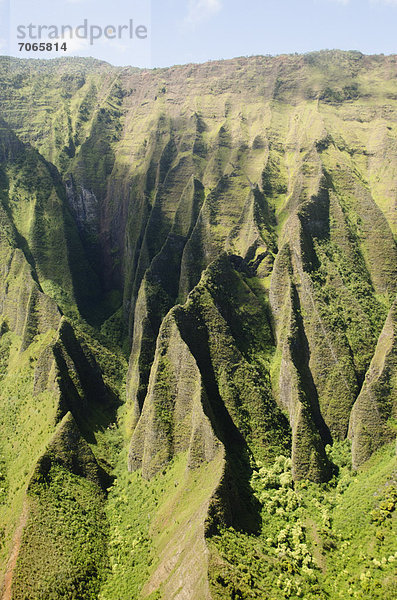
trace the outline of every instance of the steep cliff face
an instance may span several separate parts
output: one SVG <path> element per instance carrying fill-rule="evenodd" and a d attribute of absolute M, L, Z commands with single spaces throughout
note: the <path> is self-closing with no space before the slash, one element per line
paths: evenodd
<path fill-rule="evenodd" d="M 262 597 L 278 587 L 282 597 L 313 597 L 325 597 L 343 549 L 323 559 L 314 546 L 342 543 L 344 527 L 317 526 L 318 515 L 311 513 L 310 495 L 330 494 L 335 524 L 346 499 L 338 491 L 350 484 L 349 460 L 362 477 L 373 468 L 373 492 L 382 494 L 394 477 L 389 443 L 395 438 L 396 401 L 397 173 L 397 59 L 334 51 L 297 56 L 257 57 L 147 71 L 116 68 L 94 60 L 19 61 L 9 58 L 1 62 L 0 188 L 1 421 L 7 433 L 0 450 L 9 482 L 1 515 L 5 533 L 3 549 L 6 597 L 40 599 L 61 582 L 54 598 L 94 598 L 157 597 L 185 599 Z M 372 597 L 381 597 L 377 584 L 391 590 L 388 571 L 373 577 Z M 244 556 L 262 564 L 245 583 Z M 26 488 L 24 532 L 13 539 Z M 73 533 L 88 513 L 87 537 Z M 58 505 L 65 528 L 60 532 L 56 508 L 45 518 L 49 506 Z M 280 510 L 270 519 L 273 503 L 269 490 L 274 490 Z M 12 468 L 13 456 L 20 445 L 22 459 Z M 361 510 L 369 525 L 370 500 Z M 352 572 L 352 590 L 362 581 Z M 76 559 L 84 551 L 86 563 Z"/>
<path fill-rule="evenodd" d="M 356 467 L 368 459 L 373 452 L 384 443 L 395 438 L 395 432 L 393 427 L 396 417 L 397 403 L 396 376 L 396 303 L 393 303 L 378 341 L 377 346 L 360 393 L 351 412 L 349 432 L 352 442 L 353 463 Z"/>

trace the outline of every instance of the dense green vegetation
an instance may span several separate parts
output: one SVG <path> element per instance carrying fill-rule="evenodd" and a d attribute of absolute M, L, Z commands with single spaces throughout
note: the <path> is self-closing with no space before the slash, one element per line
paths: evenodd
<path fill-rule="evenodd" d="M 334 51 L 277 57 L 255 57 L 148 71 L 116 67 L 90 59 L 61 59 L 52 61 L 0 59 L 0 577 L 3 600 L 145 600 L 349 599 L 393 600 L 396 596 L 396 564 L 397 278 L 395 197 L 397 186 L 397 117 L 396 58 Z"/>
<path fill-rule="evenodd" d="M 60 466 L 56 465 L 39 480 L 31 482 L 28 493 L 28 504 L 29 516 L 23 535 L 21 549 L 13 584 L 13 597 L 23 599 L 30 597 L 53 599 L 63 597 L 92 599 L 97 598 L 104 570 L 107 565 L 107 538 L 108 526 L 103 506 L 103 499 L 93 483 L 64 471 Z"/>
<path fill-rule="evenodd" d="M 221 531 L 210 540 L 214 550 L 212 562 L 211 581 L 218 598 L 322 598 L 393 598 L 396 590 L 395 571 L 396 552 L 395 541 L 395 527 L 396 489 L 394 447 L 383 450 L 358 472 L 352 472 L 349 443 L 342 442 L 329 449 L 332 459 L 340 470 L 329 483 L 319 486 L 305 480 L 294 486 L 291 474 L 291 460 L 281 456 L 277 458 L 271 468 L 260 467 L 253 473 L 252 486 L 262 506 L 262 521 L 260 534 L 250 536 L 230 528 Z"/>

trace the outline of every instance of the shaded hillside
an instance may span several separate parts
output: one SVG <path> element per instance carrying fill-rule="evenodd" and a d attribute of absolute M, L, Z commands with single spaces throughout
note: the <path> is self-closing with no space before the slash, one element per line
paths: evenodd
<path fill-rule="evenodd" d="M 15 599 L 102 598 L 226 599 L 231 598 L 394 598 L 393 562 L 397 557 L 392 530 L 395 522 L 396 488 L 395 442 L 397 411 L 396 331 L 397 258 L 397 57 L 334 51 L 291 56 L 246 58 L 148 71 L 114 67 L 92 59 L 0 60 L 0 259 L 0 425 L 2 565 L 6 593 Z M 356 505 L 358 525 L 342 517 Z M 345 568 L 346 576 L 336 587 L 333 582 Z"/>

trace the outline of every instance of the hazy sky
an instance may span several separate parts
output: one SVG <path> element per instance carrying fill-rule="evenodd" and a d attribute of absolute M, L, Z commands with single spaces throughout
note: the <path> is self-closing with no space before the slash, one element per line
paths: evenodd
<path fill-rule="evenodd" d="M 64 56 L 66 52 L 19 52 L 18 42 L 38 42 L 38 26 L 42 25 L 41 42 L 55 42 L 56 29 L 45 29 L 51 26 L 69 26 L 73 31 L 73 40 L 67 27 L 65 37 L 69 55 L 94 56 L 118 65 L 163 66 L 245 55 L 303 52 L 328 48 L 354 49 L 367 53 L 397 53 L 397 0 L 150 0 L 112 0 L 105 2 L 88 0 L 0 0 L 0 53 L 18 56 L 42 57 Z M 87 20 L 87 35 L 93 25 L 93 37 L 98 37 L 106 25 L 112 26 L 107 30 L 108 36 L 93 40 L 84 39 L 85 27 L 79 29 L 80 38 L 75 37 L 76 27 L 83 24 Z M 34 29 L 28 30 L 30 23 Z"/>

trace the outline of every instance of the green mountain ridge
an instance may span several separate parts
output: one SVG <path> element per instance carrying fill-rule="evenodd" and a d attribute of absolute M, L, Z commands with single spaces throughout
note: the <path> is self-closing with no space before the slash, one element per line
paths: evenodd
<path fill-rule="evenodd" d="M 255 57 L 151 70 L 115 67 L 92 59 L 33 60 L 0 59 L 0 424 L 0 575 L 3 600 L 57 600 L 62 598 L 116 600 L 155 598 L 169 600 L 311 598 L 395 598 L 395 562 L 397 371 L 397 204 L 397 56 L 366 56 L 356 52 L 325 51 L 301 56 Z"/>

